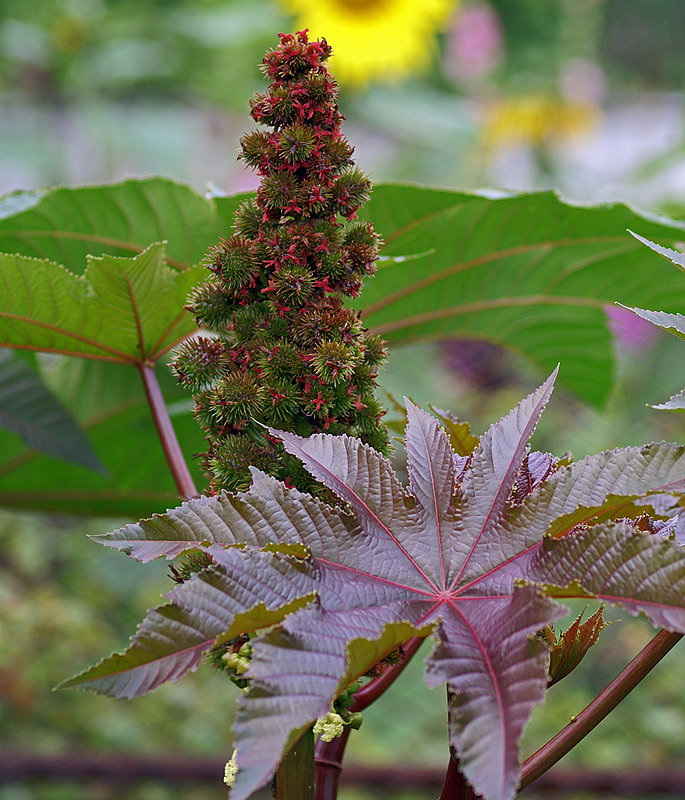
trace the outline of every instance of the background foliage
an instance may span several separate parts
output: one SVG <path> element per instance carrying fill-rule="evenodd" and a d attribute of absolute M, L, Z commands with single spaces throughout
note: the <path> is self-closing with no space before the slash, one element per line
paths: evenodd
<path fill-rule="evenodd" d="M 683 5 L 673 0 L 555 0 L 499 0 L 490 3 L 462 2 L 438 37 L 439 54 L 429 72 L 396 84 L 342 89 L 347 134 L 372 179 L 415 180 L 462 190 L 493 184 L 510 189 L 558 187 L 573 200 L 626 200 L 683 219 L 684 147 L 681 86 Z M 210 180 L 226 192 L 253 188 L 235 159 L 239 134 L 250 127 L 246 101 L 262 84 L 254 65 L 292 19 L 280 3 L 215 0 L 136 3 L 125 0 L 0 0 L 0 190 L 33 189 L 52 183 L 79 183 L 161 173 L 189 181 L 202 191 Z M 112 529 L 137 515 L 112 506 L 109 518 L 86 522 L 54 512 L 42 516 L 3 512 L 0 533 L 4 545 L 0 568 L 0 742 L 51 753 L 77 748 L 227 755 L 233 686 L 207 670 L 129 704 L 73 693 L 50 694 L 49 687 L 109 648 L 120 649 L 138 617 L 169 587 L 163 564 L 143 567 L 89 543 L 84 534 Z M 602 412 L 558 390 L 537 434 L 536 447 L 560 454 L 570 448 L 576 457 L 605 448 L 657 439 L 683 441 L 681 419 L 644 408 L 682 389 L 680 342 L 619 320 L 619 381 Z M 393 395 L 448 408 L 473 422 L 476 432 L 509 408 L 540 378 L 534 368 L 487 345 L 451 344 L 406 346 L 391 359 L 382 383 Z M 685 747 L 681 654 L 678 647 L 632 697 L 566 759 L 580 765 L 674 764 Z M 363 729 L 352 737 L 350 760 L 444 763 L 443 697 L 422 687 L 420 656 L 398 687 L 367 712 Z M 122 438 L 122 431 L 151 429 L 147 409 L 138 402 L 138 376 L 128 367 L 104 364 L 84 372 L 81 362 L 38 356 L 49 385 L 80 420 L 92 419 L 91 440 L 100 453 Z M 553 690 L 529 727 L 526 747 L 533 749 L 583 706 L 649 638 L 650 627 L 633 621 L 609 628 L 582 668 Z M 105 789 L 38 784 L 0 787 L 1 800 L 112 797 Z M 164 388 L 182 437 L 198 436 L 185 394 L 167 376 Z M 116 469 L 128 472 L 132 489 L 147 487 L 146 454 L 123 446 L 116 453 Z M 151 800 L 181 796 L 167 788 L 148 784 L 115 796 Z M 56 484 L 70 466 L 42 457 L 42 473 Z M 3 459 L 19 441 L 2 432 Z M 87 379 L 96 389 L 86 402 L 80 388 Z M 184 798 L 218 796 L 200 789 Z"/>

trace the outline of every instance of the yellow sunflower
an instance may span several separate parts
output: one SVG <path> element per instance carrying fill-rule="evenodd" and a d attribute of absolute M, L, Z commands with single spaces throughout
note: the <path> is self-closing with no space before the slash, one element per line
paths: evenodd
<path fill-rule="evenodd" d="M 330 61 L 331 69 L 339 82 L 363 86 L 374 80 L 390 82 L 398 80 L 412 73 L 426 68 L 436 48 L 435 34 L 444 27 L 460 0 L 342 0 L 280 0 L 286 9 L 297 15 L 296 27 L 309 29 L 312 38 L 325 37 L 334 50 Z"/>

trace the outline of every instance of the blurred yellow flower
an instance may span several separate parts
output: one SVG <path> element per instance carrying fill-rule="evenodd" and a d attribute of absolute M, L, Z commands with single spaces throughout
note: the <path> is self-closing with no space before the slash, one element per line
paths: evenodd
<path fill-rule="evenodd" d="M 600 116 L 599 108 L 593 103 L 588 101 L 573 101 L 542 94 L 530 94 L 498 100 L 486 107 L 483 117 L 483 143 L 488 146 L 527 144 L 540 144 L 552 139 L 568 139 L 590 132 L 596 125 Z"/>
<path fill-rule="evenodd" d="M 364 86 L 373 80 L 389 82 L 398 80 L 427 67 L 435 50 L 435 34 L 445 26 L 460 0 L 280 0 L 286 8 L 297 15 L 296 27 L 309 29 L 311 38 L 325 37 L 333 49 L 333 55 L 330 61 L 331 69 L 339 82 Z"/>

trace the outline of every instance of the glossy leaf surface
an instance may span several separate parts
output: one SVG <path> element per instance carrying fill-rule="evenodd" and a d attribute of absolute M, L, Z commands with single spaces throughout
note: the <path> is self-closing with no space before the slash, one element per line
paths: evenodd
<path fill-rule="evenodd" d="M 195 499 L 171 511 L 95 539 L 143 561 L 196 548 L 211 554 L 215 563 L 171 593 L 171 606 L 151 612 L 126 654 L 111 657 L 68 683 L 121 696 L 155 687 L 170 673 L 175 681 L 186 668 L 188 648 L 181 639 L 170 648 L 166 616 L 184 614 L 204 636 L 189 648 L 208 648 L 216 631 L 223 637 L 266 626 L 294 602 L 304 604 L 254 643 L 251 690 L 240 702 L 235 730 L 239 771 L 231 798 L 244 800 L 270 777 L 287 748 L 310 722 L 326 713 L 334 697 L 373 662 L 411 636 L 433 633 L 438 643 L 426 660 L 428 684 L 447 683 L 452 695 L 449 712 L 450 738 L 467 778 L 487 800 L 510 800 L 518 784 L 518 740 L 533 707 L 543 699 L 548 677 L 546 644 L 533 636 L 565 612 L 549 595 L 598 597 L 648 615 L 654 623 L 685 632 L 684 551 L 674 542 L 637 531 L 624 519 L 639 512 L 631 501 L 654 492 L 685 489 L 685 449 L 663 444 L 599 454 L 567 467 L 547 457 L 531 458 L 528 442 L 552 390 L 553 377 L 484 434 L 465 467 L 437 420 L 408 402 L 405 439 L 409 465 L 409 488 L 402 487 L 385 458 L 353 438 L 320 434 L 307 439 L 272 430 L 305 467 L 339 497 L 344 507 L 329 507 L 254 470 L 254 483 L 247 493 Z M 236 587 L 253 587 L 236 604 Z M 268 609 L 269 622 L 259 616 Z"/>

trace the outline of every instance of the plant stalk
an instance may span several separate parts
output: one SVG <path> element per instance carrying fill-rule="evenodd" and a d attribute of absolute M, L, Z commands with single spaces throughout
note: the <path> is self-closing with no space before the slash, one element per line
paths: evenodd
<path fill-rule="evenodd" d="M 310 727 L 287 754 L 278 767 L 275 778 L 275 789 L 274 796 L 276 800 L 314 800 L 314 737 L 312 727 Z"/>
<path fill-rule="evenodd" d="M 476 796 L 471 787 L 459 769 L 459 762 L 451 753 L 441 794 L 439 800 L 476 800 Z"/>
<path fill-rule="evenodd" d="M 459 768 L 459 760 L 450 747 L 450 756 L 441 794 L 439 800 L 476 800 L 476 796 L 472 788 Z M 449 710 L 454 698 L 454 693 L 447 684 L 446 688 L 448 716 L 448 730 L 449 728 Z"/>
<path fill-rule="evenodd" d="M 341 736 L 329 742 L 317 741 L 315 749 L 315 769 L 316 781 L 315 800 L 336 800 L 344 753 L 351 729 L 346 727 Z M 384 673 L 361 688 L 354 695 L 355 701 L 350 710 L 354 712 L 362 711 L 384 693 L 400 675 L 418 650 L 425 638 L 415 637 L 403 646 L 404 656 L 400 662 L 387 669 Z"/>
<path fill-rule="evenodd" d="M 554 737 L 523 763 L 521 774 L 520 789 L 527 787 L 548 770 L 596 727 L 637 685 L 676 644 L 684 635 L 662 630 L 643 648 L 623 671 L 574 719 Z"/>
<path fill-rule="evenodd" d="M 139 363 L 140 370 L 147 398 L 161 443 L 175 483 L 179 493 L 183 500 L 187 500 L 198 495 L 197 491 L 180 448 L 179 443 L 172 425 L 164 399 L 153 366 L 145 363 Z"/>

